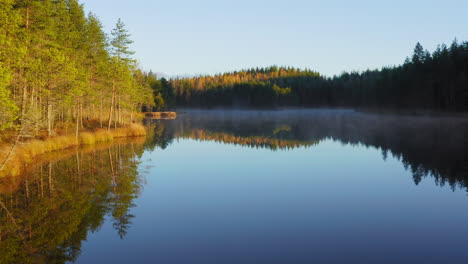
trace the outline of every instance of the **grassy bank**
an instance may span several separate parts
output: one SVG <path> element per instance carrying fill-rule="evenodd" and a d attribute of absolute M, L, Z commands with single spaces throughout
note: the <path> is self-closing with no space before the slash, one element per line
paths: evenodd
<path fill-rule="evenodd" d="M 99 142 L 111 142 L 115 139 L 120 138 L 135 137 L 146 136 L 146 130 L 144 126 L 139 124 L 131 124 L 130 126 L 108 130 L 103 129 L 99 129 L 92 131 L 87 131 L 79 133 L 78 140 L 75 135 L 67 135 L 45 138 L 47 139 L 41 140 L 35 139 L 19 143 L 16 147 L 14 151 L 10 156 L 5 166 L 1 172 L 0 170 L 0 177 L 7 176 L 17 176 L 22 173 L 27 166 L 34 162 L 37 157 L 46 153 L 87 145 L 93 145 Z M 0 147 L 0 162 L 3 162 L 7 157 L 11 149 L 11 145 L 9 145 Z"/>

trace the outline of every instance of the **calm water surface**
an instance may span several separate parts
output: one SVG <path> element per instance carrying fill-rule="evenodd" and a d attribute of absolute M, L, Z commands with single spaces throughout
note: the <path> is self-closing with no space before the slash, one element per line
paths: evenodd
<path fill-rule="evenodd" d="M 51 155 L 31 168 L 27 176 L 20 179 L 2 179 L 0 191 L 0 263 L 324 263 L 468 263 L 468 120 L 464 118 L 380 115 L 341 110 L 289 110 L 285 111 L 191 111 L 174 120 L 148 121 L 149 134 L 146 140 L 142 139 Z"/>

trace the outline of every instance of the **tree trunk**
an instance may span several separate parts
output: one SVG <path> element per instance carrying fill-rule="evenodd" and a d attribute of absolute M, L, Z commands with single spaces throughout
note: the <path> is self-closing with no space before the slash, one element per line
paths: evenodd
<path fill-rule="evenodd" d="M 29 21 L 30 13 L 30 9 L 28 6 L 26 9 L 26 19 L 25 26 L 28 31 L 29 28 Z"/>
<path fill-rule="evenodd" d="M 47 118 L 48 132 L 48 136 L 52 136 L 52 105 L 50 101 L 51 100 L 48 100 L 47 111 Z"/>
<path fill-rule="evenodd" d="M 23 90 L 22 107 L 21 111 L 22 117 L 21 115 L 22 122 L 24 121 L 24 117 L 26 112 L 27 94 L 27 90 L 26 85 L 23 85 Z"/>
<path fill-rule="evenodd" d="M 84 128 L 83 123 L 83 107 L 81 102 L 80 105 L 80 110 L 79 108 L 80 112 L 80 116 L 79 114 L 80 118 L 80 124 L 82 129 Z"/>
<path fill-rule="evenodd" d="M 114 120 L 114 128 L 117 128 L 118 120 L 119 122 L 118 117 L 118 109 L 120 106 L 118 104 L 117 100 L 117 96 L 116 94 L 115 103 L 114 118 L 115 122 Z"/>
<path fill-rule="evenodd" d="M 76 132 L 75 130 L 76 136 L 76 140 L 78 144 L 79 136 L 79 112 L 77 109 L 76 114 Z"/>
<path fill-rule="evenodd" d="M 119 97 L 119 125 L 122 125 L 123 122 L 122 117 L 122 111 L 121 102 L 121 98 L 119 95 L 118 99 Z"/>
<path fill-rule="evenodd" d="M 34 95 L 35 91 L 34 86 L 32 86 L 31 95 L 30 109 L 32 110 L 34 106 Z"/>
<path fill-rule="evenodd" d="M 102 114 L 102 101 L 100 102 L 99 117 L 100 126 L 101 128 L 103 127 Z"/>
<path fill-rule="evenodd" d="M 114 108 L 115 94 L 115 79 L 112 84 L 112 93 L 110 109 L 109 113 L 108 130 L 110 130 L 112 122 L 112 117 Z"/>

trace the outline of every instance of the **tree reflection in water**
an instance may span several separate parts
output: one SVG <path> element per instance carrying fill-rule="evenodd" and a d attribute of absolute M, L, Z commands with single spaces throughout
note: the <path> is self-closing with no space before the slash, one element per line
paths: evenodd
<path fill-rule="evenodd" d="M 406 169 L 411 170 L 415 184 L 419 184 L 423 177 L 432 176 L 438 185 L 448 184 L 453 188 L 459 187 L 464 188 L 468 187 L 468 118 L 464 116 L 438 116 L 377 114 L 357 112 L 349 110 L 295 110 L 273 111 L 222 111 L 198 110 L 188 112 L 179 116 L 178 120 L 155 120 L 161 146 L 166 147 L 175 139 L 182 138 L 188 138 L 203 141 L 213 141 L 250 147 L 278 150 L 285 150 L 300 147 L 312 147 L 322 141 L 331 140 L 355 146 L 373 147 L 381 150 L 384 160 L 390 154 L 402 162 Z"/>
<path fill-rule="evenodd" d="M 143 152 L 144 138 L 128 143 L 118 143 L 111 146 L 105 145 L 90 149 L 72 150 L 52 154 L 42 158 L 45 160 L 30 170 L 27 176 L 20 178 L 11 178 L 1 179 L 0 202 L 0 263 L 62 263 L 76 260 L 80 254 L 81 244 L 87 237 L 89 231 L 96 232 L 103 225 L 106 216 L 111 216 L 114 228 L 123 240 L 134 216 L 129 213 L 129 209 L 134 206 L 133 201 L 138 195 L 142 184 L 138 171 L 139 158 Z"/>
<path fill-rule="evenodd" d="M 425 177 L 432 177 L 438 185 L 449 184 L 451 188 L 468 188 L 468 119 L 461 117 L 441 117 L 381 115 L 342 110 L 289 110 L 284 111 L 191 111 L 181 115 L 175 120 L 147 120 L 149 131 L 147 138 L 135 141 L 95 147 L 88 149 L 70 150 L 41 157 L 42 161 L 28 169 L 25 177 L 0 179 L 0 263 L 61 263 L 77 260 L 81 252 L 81 245 L 90 232 L 97 232 L 108 218 L 120 238 L 124 239 L 135 216 L 129 213 L 142 187 L 142 178 L 139 172 L 140 158 L 144 151 L 152 151 L 156 148 L 166 149 L 178 139 L 189 139 L 239 145 L 251 148 L 264 148 L 274 151 L 289 151 L 300 147 L 311 148 L 327 139 L 354 146 L 380 148 L 384 160 L 389 155 L 397 157 L 412 174 L 416 185 Z"/>

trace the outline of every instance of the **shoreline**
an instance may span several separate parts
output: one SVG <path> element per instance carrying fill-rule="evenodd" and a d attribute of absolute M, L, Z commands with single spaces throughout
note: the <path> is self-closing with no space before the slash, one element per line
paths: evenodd
<path fill-rule="evenodd" d="M 386 115 L 411 116 L 432 117 L 438 118 L 439 117 L 447 117 L 468 118 L 468 112 L 460 111 L 449 111 L 441 110 L 419 109 L 416 108 L 412 109 L 382 108 L 360 107 L 329 107 L 325 106 L 321 107 L 310 107 L 288 106 L 281 107 L 248 108 L 248 107 L 243 108 L 227 107 L 208 108 L 198 107 L 182 107 L 177 109 L 177 114 L 180 115 L 192 112 L 233 112 L 237 111 L 242 112 L 271 112 L 294 111 L 350 111 L 360 113 Z"/>
<path fill-rule="evenodd" d="M 78 138 L 73 134 L 49 137 L 45 138 L 44 140 L 34 139 L 23 142 L 19 142 L 10 155 L 12 147 L 12 143 L 0 147 L 0 161 L 5 164 L 4 168 L 0 172 L 0 178 L 5 177 L 15 177 L 20 175 L 25 171 L 28 166 L 37 160 L 37 158 L 45 154 L 75 148 L 81 148 L 87 146 L 95 145 L 98 143 L 110 143 L 117 139 L 126 138 L 142 137 L 146 136 L 146 128 L 140 124 L 132 124 L 126 127 L 115 128 L 110 130 L 104 129 L 87 130 L 79 133 Z"/>
<path fill-rule="evenodd" d="M 111 142 L 98 142 L 94 145 L 84 145 L 76 146 L 61 150 L 52 152 L 48 152 L 35 157 L 33 162 L 23 166 L 22 172 L 16 176 L 11 176 L 7 175 L 0 178 L 0 194 L 3 195 L 12 193 L 18 190 L 18 186 L 25 180 L 28 180 L 31 175 L 30 173 L 45 164 L 57 162 L 71 157 L 77 155 L 88 154 L 93 152 L 106 150 L 117 145 L 140 144 L 144 144 L 147 139 L 143 136 L 138 137 L 116 138 Z"/>
<path fill-rule="evenodd" d="M 178 114 L 177 112 L 173 111 L 155 111 L 153 112 L 144 112 L 144 114 L 145 118 L 156 119 L 176 119 Z"/>

